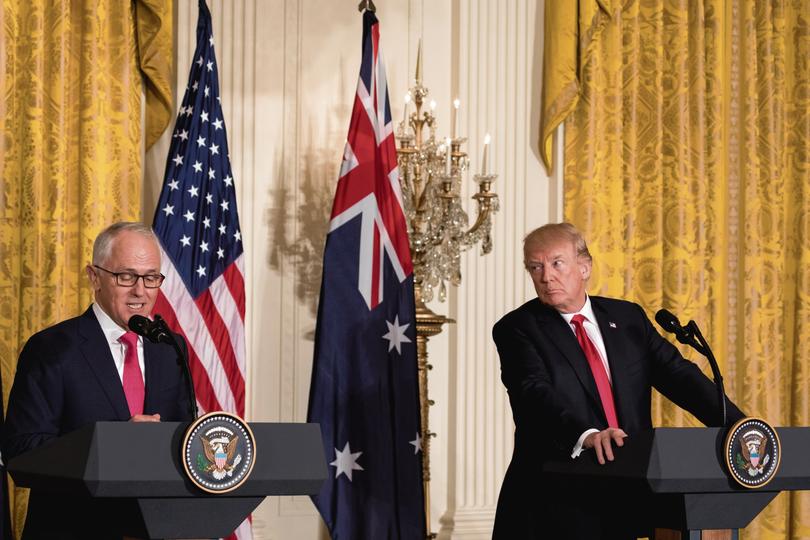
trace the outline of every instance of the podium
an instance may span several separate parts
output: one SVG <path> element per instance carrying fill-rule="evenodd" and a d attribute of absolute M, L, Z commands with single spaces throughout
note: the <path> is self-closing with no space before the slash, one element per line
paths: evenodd
<path fill-rule="evenodd" d="M 735 538 L 738 530 L 747 526 L 781 491 L 810 490 L 810 461 L 806 458 L 810 443 L 810 428 L 776 428 L 782 450 L 781 464 L 773 479 L 759 489 L 745 488 L 736 483 L 725 470 L 722 452 L 726 430 L 719 428 L 660 428 L 628 437 L 623 447 L 614 448 L 615 461 L 599 466 L 592 451 L 585 453 L 575 460 L 552 461 L 545 464 L 544 471 L 553 481 L 574 490 L 587 489 L 616 501 L 622 501 L 620 513 L 614 517 L 622 523 L 636 523 L 645 530 L 666 529 L 680 531 L 691 540 L 709 537 L 708 530 L 725 529 L 731 531 L 724 537 Z"/>
<path fill-rule="evenodd" d="M 180 458 L 181 446 L 187 423 L 168 422 L 156 423 L 96 422 L 10 460 L 8 470 L 17 485 L 78 500 L 86 499 L 97 510 L 92 519 L 104 519 L 104 529 L 116 534 L 144 538 L 210 538 L 227 536 L 269 495 L 301 495 L 318 493 L 327 473 L 320 429 L 318 424 L 250 423 L 255 438 L 256 460 L 249 478 L 236 490 L 222 494 L 209 494 L 197 488 L 185 475 Z"/>

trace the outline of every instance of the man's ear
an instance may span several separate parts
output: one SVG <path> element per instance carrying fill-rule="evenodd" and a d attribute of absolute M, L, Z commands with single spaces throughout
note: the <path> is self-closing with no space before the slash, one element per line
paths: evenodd
<path fill-rule="evenodd" d="M 585 259 L 579 261 L 579 265 L 583 281 L 587 281 L 591 275 L 592 263 L 590 260 Z"/>
<path fill-rule="evenodd" d="M 95 292 L 100 288 L 99 277 L 97 273 L 91 264 L 87 264 L 86 267 L 86 272 L 93 291 Z"/>

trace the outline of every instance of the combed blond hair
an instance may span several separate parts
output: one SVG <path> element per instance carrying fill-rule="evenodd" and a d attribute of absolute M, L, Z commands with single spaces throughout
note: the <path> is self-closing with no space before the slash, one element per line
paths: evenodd
<path fill-rule="evenodd" d="M 529 250 L 533 248 L 544 248 L 563 241 L 567 241 L 574 245 L 578 258 L 583 258 L 592 263 L 592 258 L 584 238 L 580 231 L 573 225 L 564 221 L 563 223 L 549 223 L 533 230 L 526 235 L 523 241 L 524 259 L 524 264 L 526 263 Z"/>

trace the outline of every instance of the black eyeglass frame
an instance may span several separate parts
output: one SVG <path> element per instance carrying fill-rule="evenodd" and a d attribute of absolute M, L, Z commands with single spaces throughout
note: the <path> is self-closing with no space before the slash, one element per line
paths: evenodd
<path fill-rule="evenodd" d="M 145 288 L 154 289 L 160 288 L 166 277 L 162 273 L 154 274 L 138 274 L 130 271 L 120 272 L 114 272 L 95 264 L 92 265 L 92 266 L 114 276 L 117 287 L 118 286 L 130 288 L 135 286 L 139 278 L 142 279 Z M 125 275 L 133 276 L 134 278 L 131 284 L 122 283 L 120 276 Z M 146 278 L 159 278 L 157 285 L 149 285 Z"/>

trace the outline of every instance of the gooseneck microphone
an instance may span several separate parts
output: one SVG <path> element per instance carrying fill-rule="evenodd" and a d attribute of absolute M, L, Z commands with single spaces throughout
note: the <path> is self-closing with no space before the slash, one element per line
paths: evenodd
<path fill-rule="evenodd" d="M 677 340 L 681 343 L 690 346 L 707 358 L 712 371 L 714 382 L 717 388 L 721 415 L 721 428 L 727 425 L 727 410 L 723 380 L 719 367 L 708 343 L 703 336 L 697 324 L 692 319 L 683 327 L 675 315 L 666 309 L 661 309 L 655 314 L 655 319 L 662 329 L 675 335 Z"/>
<path fill-rule="evenodd" d="M 193 420 L 197 420 L 197 414 L 196 397 L 188 363 L 187 356 L 184 350 L 179 344 L 161 316 L 156 314 L 153 320 L 140 315 L 134 315 L 129 319 L 128 324 L 129 329 L 153 343 L 161 343 L 169 345 L 174 349 L 177 355 L 177 361 L 183 372 L 189 398 L 189 410 Z"/>

